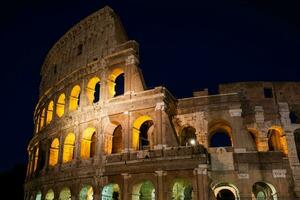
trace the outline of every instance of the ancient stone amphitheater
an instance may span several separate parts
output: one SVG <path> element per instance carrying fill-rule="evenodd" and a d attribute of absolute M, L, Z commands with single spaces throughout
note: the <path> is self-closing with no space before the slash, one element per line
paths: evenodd
<path fill-rule="evenodd" d="M 207 90 L 195 92 L 191 98 L 177 99 L 164 87 L 146 88 L 139 65 L 139 48 L 137 42 L 128 39 L 119 18 L 110 7 L 105 7 L 81 21 L 67 32 L 50 50 L 41 68 L 40 97 L 34 113 L 35 132 L 28 146 L 29 157 L 27 175 L 25 182 L 25 200 L 78 200 L 130 200 L 172 200 L 255 200 L 296 200 L 300 195 L 300 123 L 298 119 L 300 111 L 300 84 L 293 82 L 244 82 L 219 85 L 219 95 L 209 95 Z"/>

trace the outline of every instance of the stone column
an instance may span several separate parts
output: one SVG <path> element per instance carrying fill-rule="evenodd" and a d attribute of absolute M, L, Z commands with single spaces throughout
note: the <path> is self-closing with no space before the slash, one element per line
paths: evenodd
<path fill-rule="evenodd" d="M 163 124 L 164 119 L 163 115 L 164 109 L 164 102 L 159 102 L 161 103 L 157 103 L 155 109 L 155 120 L 154 118 L 155 126 L 155 130 L 154 147 L 156 149 L 162 149 L 164 145 L 163 142 L 163 140 L 166 140 L 163 137 L 163 131 L 165 124 L 164 122 Z"/>
<path fill-rule="evenodd" d="M 263 136 L 259 136 L 256 138 L 256 142 L 257 150 L 260 152 L 267 152 L 269 150 L 268 143 L 268 138 Z"/>
<path fill-rule="evenodd" d="M 93 189 L 93 200 L 101 200 L 100 191 L 98 185 L 95 185 Z"/>
<path fill-rule="evenodd" d="M 60 135 L 59 140 L 59 145 L 58 160 L 58 166 L 60 167 L 62 165 L 63 161 L 63 153 L 64 139 L 63 135 Z"/>
<path fill-rule="evenodd" d="M 198 166 L 199 167 L 194 169 L 194 174 L 197 180 L 197 191 L 195 195 L 198 196 L 194 199 L 203 200 L 208 200 L 208 184 L 207 169 L 207 165 L 205 164 L 201 164 Z"/>
<path fill-rule="evenodd" d="M 81 136 L 80 129 L 77 123 L 76 122 L 74 129 L 75 139 L 76 137 L 75 144 L 74 159 L 75 161 L 73 162 L 78 163 L 80 160 L 80 152 L 81 148 L 80 150 L 81 145 L 80 144 L 81 140 Z"/>
<path fill-rule="evenodd" d="M 167 172 L 166 172 L 162 170 L 158 170 L 160 171 L 155 171 L 157 178 L 157 186 L 156 197 L 158 200 L 162 200 L 166 199 L 166 197 L 164 193 L 163 180 L 165 178 L 163 178 L 166 174 L 167 176 Z"/>
<path fill-rule="evenodd" d="M 126 111 L 128 112 L 124 112 L 125 119 L 123 124 L 122 131 L 123 145 L 122 143 L 123 147 L 123 152 L 126 153 L 130 151 L 132 147 L 131 148 L 132 141 L 131 143 L 132 137 L 132 128 L 130 123 L 131 113 L 132 112 Z"/>
<path fill-rule="evenodd" d="M 130 177 L 131 179 L 131 175 L 130 175 L 127 173 L 123 173 L 121 174 L 123 177 L 123 187 L 122 198 L 123 196 L 122 200 L 130 200 L 130 199 L 129 192 L 130 194 L 129 190 L 128 185 L 129 187 L 129 182 L 128 184 Z"/>
<path fill-rule="evenodd" d="M 44 174 L 47 170 L 49 166 L 48 167 L 49 163 L 49 157 L 50 149 L 50 145 L 48 141 L 46 141 L 45 150 L 45 159 L 44 168 L 42 169 L 43 173 Z"/>

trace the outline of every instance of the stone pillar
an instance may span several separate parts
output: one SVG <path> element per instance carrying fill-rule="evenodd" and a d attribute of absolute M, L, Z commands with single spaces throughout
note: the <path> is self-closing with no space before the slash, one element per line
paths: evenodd
<path fill-rule="evenodd" d="M 95 185 L 93 188 L 93 200 L 101 200 L 101 198 L 100 193 L 101 195 L 98 185 Z"/>
<path fill-rule="evenodd" d="M 129 191 L 128 185 L 129 187 L 129 182 L 128 184 L 130 177 L 131 179 L 131 175 L 130 175 L 127 173 L 123 173 L 121 174 L 123 177 L 123 187 L 122 196 L 122 200 L 130 200 L 130 198 L 129 193 L 132 193 L 130 192 Z"/>
<path fill-rule="evenodd" d="M 166 124 L 162 122 L 164 121 L 163 119 L 164 105 L 165 107 L 164 102 L 159 102 L 161 103 L 157 103 L 155 109 L 155 120 L 154 118 L 155 126 L 155 131 L 154 148 L 157 149 L 162 149 L 164 145 L 163 142 L 164 138 L 163 137 L 163 130 L 165 125 Z"/>
<path fill-rule="evenodd" d="M 231 108 L 229 109 L 229 113 L 232 118 L 231 126 L 232 128 L 232 135 L 231 133 L 232 141 L 232 146 L 236 148 L 243 148 L 243 141 L 239 142 L 237 141 L 238 133 L 239 135 L 241 131 L 242 121 L 241 115 L 242 113 L 242 109 L 238 108 Z"/>
<path fill-rule="evenodd" d="M 130 123 L 131 113 L 132 112 L 126 111 L 128 112 L 124 112 L 125 119 L 123 124 L 122 128 L 123 148 L 123 152 L 126 153 L 130 151 L 132 147 L 132 128 Z"/>
<path fill-rule="evenodd" d="M 43 173 L 44 174 L 47 170 L 49 166 L 49 157 L 50 149 L 50 145 L 48 141 L 46 141 L 45 150 L 45 159 L 44 168 L 42 169 Z"/>
<path fill-rule="evenodd" d="M 267 152 L 269 150 L 268 143 L 268 138 L 263 136 L 258 136 L 256 139 L 257 150 L 260 152 Z"/>
<path fill-rule="evenodd" d="M 75 140 L 75 144 L 74 159 L 75 161 L 73 162 L 78 163 L 80 160 L 80 152 L 81 148 L 80 150 L 81 146 L 80 144 L 81 140 L 81 136 L 80 129 L 78 125 L 79 124 L 75 124 L 74 130 L 75 138 L 76 138 Z"/>
<path fill-rule="evenodd" d="M 208 200 L 208 188 L 209 188 L 208 184 L 207 169 L 207 165 L 205 164 L 201 164 L 198 166 L 199 167 L 194 169 L 194 174 L 197 180 L 197 187 L 196 189 L 197 191 L 195 195 L 198 196 L 194 199 L 203 200 Z"/>
<path fill-rule="evenodd" d="M 157 178 L 157 186 L 156 197 L 158 200 L 162 200 L 166 199 L 166 195 L 164 193 L 163 180 L 165 175 L 167 175 L 167 172 L 166 172 L 162 170 L 158 170 L 160 171 L 155 171 Z"/>
<path fill-rule="evenodd" d="M 59 145 L 58 160 L 58 166 L 60 167 L 63 162 L 63 153 L 64 139 L 63 135 L 61 134 L 59 138 Z"/>
<path fill-rule="evenodd" d="M 136 56 L 132 55 L 131 55 L 127 57 L 125 65 L 126 65 L 125 70 L 125 78 L 124 76 L 125 82 L 124 89 L 125 95 L 128 94 L 132 93 L 130 92 L 135 92 L 142 91 L 143 89 L 143 84 L 140 75 L 138 66 L 139 62 L 139 61 Z"/>

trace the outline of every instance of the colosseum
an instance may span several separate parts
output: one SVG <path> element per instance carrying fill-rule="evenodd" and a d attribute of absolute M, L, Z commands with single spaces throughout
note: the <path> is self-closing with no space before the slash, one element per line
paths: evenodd
<path fill-rule="evenodd" d="M 24 187 L 26 200 L 156 200 L 291 200 L 300 199 L 300 82 L 244 82 L 223 84 L 219 85 L 219 93 L 210 96 L 207 89 L 194 92 L 192 97 L 177 99 L 164 87 L 160 86 L 151 89 L 146 87 L 139 65 L 139 47 L 137 42 L 128 39 L 124 29 L 118 17 L 111 8 L 105 7 L 81 21 L 71 29 L 56 42 L 47 55 L 41 69 L 40 95 L 34 114 L 35 131 L 28 147 L 29 156 L 27 174 Z"/>

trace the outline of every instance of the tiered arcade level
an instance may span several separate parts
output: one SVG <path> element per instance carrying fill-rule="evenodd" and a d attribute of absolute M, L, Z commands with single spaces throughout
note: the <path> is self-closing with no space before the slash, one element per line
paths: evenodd
<path fill-rule="evenodd" d="M 29 157 L 24 200 L 71 200 L 114 200 L 145 199 L 149 200 L 190 199 L 202 200 L 217 199 L 276 199 L 293 200 L 298 190 L 299 164 L 297 153 L 299 138 L 295 131 L 299 124 L 290 122 L 290 108 L 295 109 L 295 118 L 298 114 L 298 90 L 291 91 L 296 100 L 273 98 L 278 88 L 268 87 L 263 97 L 259 91 L 264 87 L 240 84 L 220 86 L 221 95 L 208 95 L 206 91 L 196 92 L 192 98 L 175 99 L 165 87 L 146 89 L 139 65 L 138 43 L 128 40 L 120 20 L 110 7 L 105 7 L 80 22 L 68 31 L 54 46 L 48 54 L 42 67 L 39 100 L 34 113 L 35 132 L 28 148 Z M 249 88 L 250 94 L 240 90 L 241 88 Z M 286 88 L 279 91 L 287 92 Z"/>

